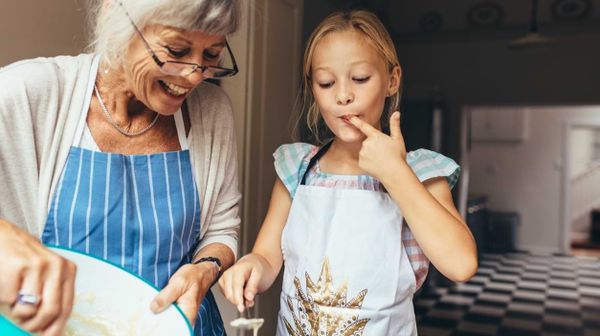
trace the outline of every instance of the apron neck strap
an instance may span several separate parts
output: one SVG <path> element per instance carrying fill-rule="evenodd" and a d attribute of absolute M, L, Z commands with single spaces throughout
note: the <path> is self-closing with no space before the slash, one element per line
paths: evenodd
<path fill-rule="evenodd" d="M 318 161 L 328 150 L 332 144 L 333 140 L 331 140 L 331 141 L 327 143 L 318 150 L 317 152 L 310 160 L 306 170 L 303 175 L 300 185 L 305 185 L 306 179 L 307 176 L 310 170 Z"/>

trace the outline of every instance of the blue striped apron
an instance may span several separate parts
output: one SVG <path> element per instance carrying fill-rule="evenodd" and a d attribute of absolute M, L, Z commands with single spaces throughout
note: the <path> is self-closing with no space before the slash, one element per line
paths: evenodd
<path fill-rule="evenodd" d="M 142 277 L 159 288 L 163 288 L 173 274 L 182 265 L 190 262 L 200 230 L 200 202 L 194 177 L 180 110 L 175 117 L 180 142 L 184 150 L 143 155 L 127 155 L 108 153 L 72 146 L 61 177 L 50 205 L 50 209 L 42 237 L 43 243 L 67 247 L 108 260 Z M 194 330 L 194 335 L 225 335 L 224 326 L 213 295 L 209 290 L 200 307 Z"/>

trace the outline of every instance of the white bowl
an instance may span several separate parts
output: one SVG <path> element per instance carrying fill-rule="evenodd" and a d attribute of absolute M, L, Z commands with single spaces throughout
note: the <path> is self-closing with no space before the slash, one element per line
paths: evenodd
<path fill-rule="evenodd" d="M 172 305 L 160 314 L 153 314 L 149 308 L 151 302 L 158 292 L 156 288 L 138 276 L 120 267 L 95 257 L 60 247 L 49 247 L 56 253 L 73 262 L 77 265 L 77 273 L 75 287 L 75 301 L 72 314 L 68 321 L 65 336 L 93 335 L 104 336 L 126 336 L 193 335 L 191 325 L 177 306 Z M 0 317 L 0 336 L 10 331 L 10 335 L 16 334 L 14 327 L 7 320 Z"/>

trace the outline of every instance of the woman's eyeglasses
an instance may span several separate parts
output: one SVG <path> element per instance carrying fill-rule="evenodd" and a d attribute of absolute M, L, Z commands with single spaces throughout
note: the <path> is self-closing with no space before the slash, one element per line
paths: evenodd
<path fill-rule="evenodd" d="M 225 46 L 230 56 L 233 65 L 232 68 L 208 65 L 202 65 L 195 63 L 176 61 L 170 60 L 162 61 L 151 48 L 149 44 L 142 34 L 125 8 L 121 1 L 118 2 L 123 9 L 129 20 L 145 45 L 152 57 L 163 73 L 176 76 L 187 76 L 196 71 L 201 72 L 205 78 L 220 78 L 233 76 L 238 73 L 238 69 L 235 58 L 227 41 L 225 41 Z"/>

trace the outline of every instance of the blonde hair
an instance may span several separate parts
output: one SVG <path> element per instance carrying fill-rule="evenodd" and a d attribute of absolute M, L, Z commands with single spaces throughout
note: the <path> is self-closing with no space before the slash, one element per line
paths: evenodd
<path fill-rule="evenodd" d="M 391 72 L 393 68 L 400 65 L 392 39 L 382 23 L 375 14 L 362 10 L 355 10 L 347 12 L 336 12 L 325 18 L 311 34 L 306 47 L 303 60 L 303 70 L 301 88 L 296 105 L 297 117 L 294 128 L 295 137 L 301 141 L 306 141 L 318 145 L 322 145 L 335 136 L 326 126 L 313 96 L 311 78 L 312 58 L 317 44 L 327 35 L 334 32 L 343 32 L 351 29 L 363 35 L 368 44 L 373 47 L 386 63 L 387 69 Z M 381 118 L 382 130 L 387 131 L 390 114 L 398 109 L 402 90 L 401 85 L 396 93 L 386 98 L 384 109 Z"/>
<path fill-rule="evenodd" d="M 241 13 L 239 0 L 93 0 L 89 9 L 89 20 L 92 33 L 91 40 L 88 50 L 101 55 L 108 64 L 118 63 L 128 47 L 132 38 L 136 33 L 124 11 L 126 9 L 140 31 L 150 24 L 160 24 L 189 31 L 194 30 L 200 30 L 206 33 L 218 35 L 227 35 L 235 32 L 238 27 Z M 119 1 L 123 3 L 123 7 L 119 6 Z"/>

